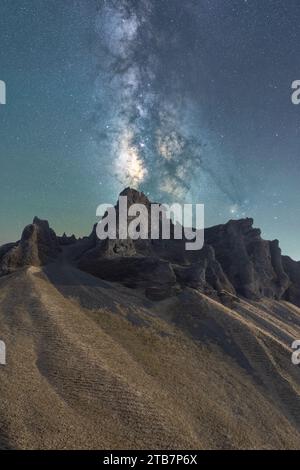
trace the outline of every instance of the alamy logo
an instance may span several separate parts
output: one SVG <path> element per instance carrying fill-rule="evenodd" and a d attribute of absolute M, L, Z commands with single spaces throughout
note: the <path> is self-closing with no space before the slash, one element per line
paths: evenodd
<path fill-rule="evenodd" d="M 295 365 L 299 365 L 300 363 L 300 340 L 295 340 L 292 344 L 292 349 L 295 350 L 292 354 L 292 363 Z"/>
<path fill-rule="evenodd" d="M 4 81 L 0 80 L 0 105 L 5 105 L 6 103 L 6 85 Z"/>
<path fill-rule="evenodd" d="M 180 204 L 176 203 L 171 205 L 165 204 L 148 204 L 150 205 L 135 203 L 128 207 L 127 200 L 127 196 L 120 196 L 116 208 L 111 204 L 102 204 L 98 206 L 96 213 L 97 217 L 102 217 L 96 228 L 96 232 L 99 239 L 103 240 L 108 239 L 125 239 L 130 238 L 134 240 L 141 239 L 150 239 L 154 240 L 161 239 L 167 240 L 174 239 L 185 239 L 185 250 L 199 250 L 203 247 L 204 241 L 204 204 Z M 196 228 L 191 228 L 194 220 Z"/>
<path fill-rule="evenodd" d="M 2 341 L 0 341 L 0 365 L 5 365 L 6 363 L 6 346 L 4 342 Z"/>
<path fill-rule="evenodd" d="M 296 80 L 292 82 L 291 88 L 294 90 L 291 96 L 291 100 L 294 105 L 299 105 L 300 103 L 300 80 Z"/>

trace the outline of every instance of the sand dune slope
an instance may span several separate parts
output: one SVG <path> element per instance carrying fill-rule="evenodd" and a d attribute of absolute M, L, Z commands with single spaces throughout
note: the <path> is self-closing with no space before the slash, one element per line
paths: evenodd
<path fill-rule="evenodd" d="M 0 337 L 7 345 L 7 366 L 0 366 L 0 448 L 45 449 L 103 448 L 300 448 L 300 369 L 291 363 L 291 342 L 300 337 L 300 309 L 286 302 L 264 301 L 257 303 L 242 300 L 230 309 L 188 287 L 177 295 L 161 302 L 150 302 L 141 292 L 97 279 L 63 263 L 54 263 L 44 268 L 27 268 L 0 279 Z"/>

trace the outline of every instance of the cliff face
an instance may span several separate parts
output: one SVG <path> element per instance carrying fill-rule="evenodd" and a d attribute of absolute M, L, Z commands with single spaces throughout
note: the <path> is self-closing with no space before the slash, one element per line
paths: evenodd
<path fill-rule="evenodd" d="M 57 237 L 47 222 L 35 218 L 32 224 L 25 228 L 20 241 L 0 248 L 0 274 L 7 274 L 23 266 L 38 266 L 47 264 L 60 256 L 62 248 L 77 253 L 72 258 L 78 268 L 97 277 L 111 281 L 115 281 L 133 288 L 144 288 L 147 295 L 161 298 L 172 295 L 183 287 L 190 287 L 223 299 L 229 296 L 239 296 L 254 300 L 265 297 L 277 300 L 284 299 L 300 306 L 300 264 L 287 257 L 282 256 L 278 241 L 267 241 L 262 239 L 260 230 L 253 227 L 253 219 L 232 220 L 225 224 L 205 229 L 205 245 L 201 251 L 185 251 L 185 240 L 159 240 L 109 239 L 102 241 L 97 238 L 95 225 L 90 236 L 77 241 L 75 237 Z M 144 204 L 149 210 L 151 203 L 143 193 L 128 188 L 120 194 L 128 197 L 128 207 L 135 203 Z M 172 234 L 175 226 L 171 226 Z"/>
<path fill-rule="evenodd" d="M 257 299 L 263 297 L 267 297 L 277 299 L 281 298 L 289 286 L 290 282 L 288 276 L 285 272 L 282 263 L 281 251 L 277 240 L 270 242 L 262 239 L 260 230 L 253 228 L 253 219 L 243 219 L 245 220 L 230 221 L 226 224 L 207 229 L 205 232 L 205 239 L 207 244 L 213 247 L 217 258 L 228 278 L 234 287 L 237 293 L 249 299 Z"/>

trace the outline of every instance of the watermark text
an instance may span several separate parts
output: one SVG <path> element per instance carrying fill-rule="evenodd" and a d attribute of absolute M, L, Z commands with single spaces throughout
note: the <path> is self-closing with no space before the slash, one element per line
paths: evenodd
<path fill-rule="evenodd" d="M 6 346 L 4 342 L 5 341 L 0 341 L 0 365 L 6 365 Z"/>
<path fill-rule="evenodd" d="M 98 206 L 96 213 L 97 217 L 102 217 L 96 228 L 97 235 L 100 240 L 111 239 L 124 239 L 131 238 L 132 240 L 143 239 L 159 240 L 158 239 L 168 240 L 172 239 L 185 240 L 185 250 L 198 250 L 202 249 L 204 242 L 204 204 L 157 204 L 153 203 L 148 205 L 137 203 L 128 206 L 127 196 L 120 196 L 116 207 L 111 204 L 102 204 Z"/>
<path fill-rule="evenodd" d="M 6 103 L 6 83 L 4 81 L 0 80 L 0 105 L 5 105 Z"/>

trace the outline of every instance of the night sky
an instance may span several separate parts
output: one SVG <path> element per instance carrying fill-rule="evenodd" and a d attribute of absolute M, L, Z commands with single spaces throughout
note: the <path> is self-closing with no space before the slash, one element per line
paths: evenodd
<path fill-rule="evenodd" d="M 127 185 L 143 190 L 154 201 L 205 203 L 206 226 L 225 222 L 231 218 L 252 217 L 267 239 L 278 238 L 284 253 L 300 260 L 300 194 L 299 187 L 300 165 L 300 107 L 291 103 L 291 83 L 300 78 L 300 0 L 0 0 L 0 77 L 7 85 L 7 104 L 0 107 L 0 243 L 17 240 L 24 226 L 31 222 L 34 215 L 47 219 L 58 233 L 89 234 L 99 203 L 115 201 L 119 192 Z"/>

